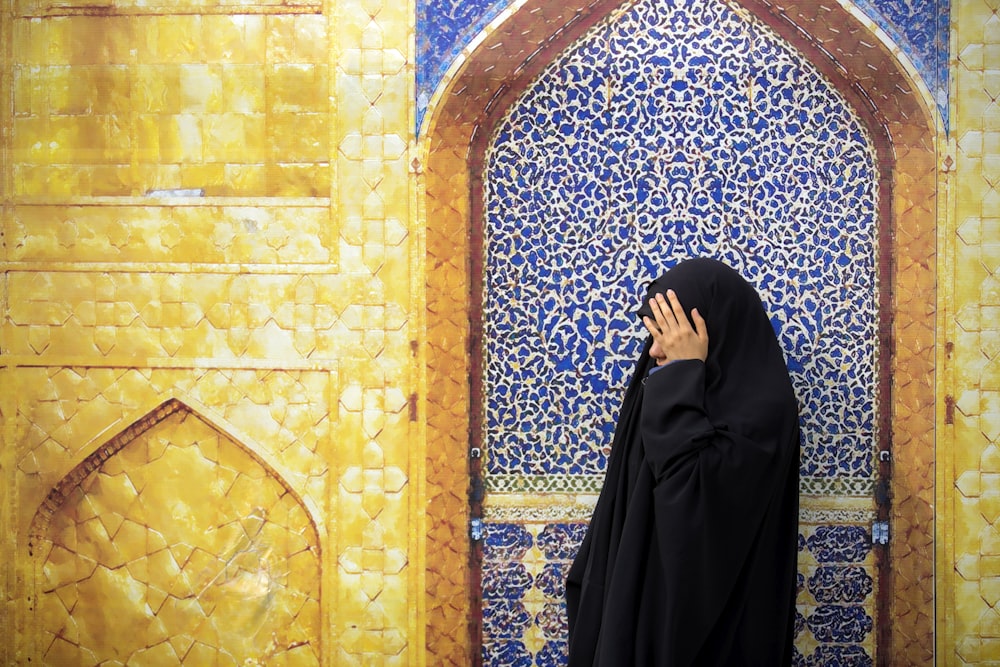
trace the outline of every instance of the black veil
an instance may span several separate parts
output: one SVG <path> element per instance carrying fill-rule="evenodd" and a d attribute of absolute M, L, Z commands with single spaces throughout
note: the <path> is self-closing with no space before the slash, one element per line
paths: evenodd
<path fill-rule="evenodd" d="M 603 487 L 589 527 L 566 581 L 570 666 L 668 665 L 672 667 L 760 665 L 766 667 L 791 664 L 796 579 L 799 443 L 798 410 L 782 352 L 756 291 L 736 271 L 713 259 L 683 261 L 651 284 L 646 298 L 673 288 L 687 313 L 696 307 L 707 323 L 709 339 L 708 359 L 677 361 L 649 376 L 651 339 L 647 339 L 622 403 Z M 638 314 L 649 314 L 645 304 Z"/>

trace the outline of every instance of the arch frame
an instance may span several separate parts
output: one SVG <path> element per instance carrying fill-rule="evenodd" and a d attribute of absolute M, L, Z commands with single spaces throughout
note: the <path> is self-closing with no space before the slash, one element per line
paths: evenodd
<path fill-rule="evenodd" d="M 152 407 L 139 410 L 131 416 L 109 426 L 91 439 L 80 449 L 38 506 L 30 522 L 21 528 L 17 542 L 26 552 L 30 569 L 22 573 L 17 585 L 29 592 L 28 612 L 33 614 L 38 596 L 39 562 L 35 555 L 35 545 L 45 537 L 50 521 L 68 496 L 68 491 L 114 456 L 134 440 L 175 414 L 183 414 L 193 416 L 231 442 L 268 473 L 293 499 L 304 510 L 316 538 L 317 546 L 316 560 L 320 570 L 318 589 L 321 619 L 331 619 L 333 612 L 333 604 L 324 593 L 329 578 L 324 572 L 322 555 L 328 547 L 329 536 L 319 508 L 315 500 L 300 493 L 290 482 L 290 471 L 268 451 L 204 405 L 188 397 L 180 398 L 174 395 L 169 395 Z M 329 622 L 323 622 L 319 638 L 321 660 L 325 658 L 324 646 L 330 646 Z M 36 642 L 38 635 L 27 636 L 22 632 L 17 632 L 18 642 Z M 121 428 L 122 422 L 129 425 Z"/>
<path fill-rule="evenodd" d="M 130 425 L 111 436 L 106 435 L 114 426 L 95 437 L 78 452 L 68 467 L 40 504 L 27 530 L 27 539 L 18 541 L 27 545 L 30 553 L 33 540 L 43 536 L 50 519 L 66 497 L 65 490 L 75 485 L 135 439 L 175 413 L 187 413 L 193 415 L 236 444 L 252 459 L 266 469 L 271 476 L 283 486 L 306 512 L 317 536 L 321 554 L 324 549 L 326 540 L 318 506 L 312 499 L 301 495 L 289 482 L 289 471 L 268 452 L 222 419 L 211 415 L 210 409 L 191 400 L 169 397 L 150 409 L 142 411 L 138 418 L 126 420 Z"/>
<path fill-rule="evenodd" d="M 889 621 L 879 623 L 877 664 L 932 663 L 935 651 L 934 596 L 935 568 L 935 338 L 938 201 L 938 147 L 945 134 L 943 119 L 919 73 L 889 36 L 851 2 L 816 3 L 811 0 L 728 0 L 731 5 L 762 20 L 818 67 L 853 106 L 871 132 L 879 160 L 880 218 L 880 308 L 884 314 L 880 331 L 882 378 L 880 385 L 881 429 L 891 447 L 891 460 L 881 460 L 879 473 L 891 480 L 883 492 L 892 498 L 890 544 L 878 563 L 882 584 L 890 589 L 878 614 Z M 482 421 L 475 355 L 481 344 L 481 182 L 482 159 L 492 129 L 533 78 L 565 48 L 599 21 L 632 5 L 618 0 L 571 0 L 555 8 L 543 0 L 519 0 L 505 10 L 475 38 L 449 70 L 430 101 L 419 138 L 421 228 L 426 229 L 427 359 L 427 441 L 441 444 L 428 454 L 428 552 L 439 552 L 439 535 L 463 533 L 471 514 L 464 491 L 480 472 L 480 458 L 468 455 L 470 435 Z M 461 579 L 477 582 L 478 545 L 471 543 L 464 549 L 444 549 L 455 561 L 449 569 L 428 564 L 427 592 L 443 586 L 451 596 L 427 596 L 427 652 L 476 665 L 481 658 L 458 636 L 473 604 L 455 600 L 454 586 Z M 467 627 L 471 638 L 482 628 L 476 618 Z"/>

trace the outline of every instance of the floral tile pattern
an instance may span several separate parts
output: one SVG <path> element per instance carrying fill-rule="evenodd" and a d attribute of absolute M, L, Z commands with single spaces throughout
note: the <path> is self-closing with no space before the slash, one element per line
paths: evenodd
<path fill-rule="evenodd" d="M 804 492 L 832 496 L 870 497 L 874 487 L 878 413 L 878 212 L 877 169 L 870 137 L 849 106 L 823 75 L 763 25 L 721 1 L 678 7 L 648 0 L 595 27 L 542 72 L 498 125 L 484 164 L 484 366 L 486 491 L 590 493 L 600 487 L 618 405 L 643 339 L 633 314 L 646 283 L 680 258 L 702 255 L 721 257 L 742 272 L 760 291 L 786 355 L 800 403 L 804 435 L 801 473 Z M 566 651 L 562 581 L 586 525 L 578 522 L 522 523 L 488 522 L 483 569 L 483 656 L 487 665 L 559 665 Z M 869 527 L 857 516 L 854 524 L 808 521 L 802 525 L 797 664 L 871 664 L 874 653 L 874 574 Z"/>
<path fill-rule="evenodd" d="M 875 446 L 877 367 L 877 195 L 875 157 L 865 130 L 830 83 L 764 26 L 750 21 L 720 1 L 678 9 L 647 0 L 619 18 L 600 25 L 545 71 L 499 124 L 484 169 L 485 254 L 487 267 L 484 290 L 487 486 L 494 491 L 510 491 L 510 476 L 542 479 L 552 475 L 582 476 L 599 485 L 619 403 L 644 337 L 633 313 L 646 283 L 682 257 L 711 256 L 725 259 L 759 288 L 785 352 L 800 403 L 804 435 L 802 474 L 813 491 L 828 488 L 834 479 L 854 481 L 851 493 L 870 494 Z"/>
<path fill-rule="evenodd" d="M 483 660 L 486 665 L 555 667 L 564 664 L 567 650 L 564 593 L 565 574 L 586 528 L 586 523 L 525 524 L 499 521 L 488 523 L 484 544 L 483 612 L 484 624 Z M 870 538 L 866 531 L 856 526 L 830 525 L 805 529 L 809 537 L 800 536 L 800 565 L 813 572 L 806 578 L 800 575 L 796 631 L 795 666 L 836 665 L 873 665 L 871 647 L 873 620 L 865 603 L 872 591 Z"/>
<path fill-rule="evenodd" d="M 448 68 L 474 37 L 512 3 L 506 0 L 417 0 L 417 128 L 432 96 Z M 859 0 L 856 5 L 886 32 L 912 61 L 936 100 L 939 110 L 947 126 L 948 110 L 948 76 L 950 0 L 931 0 L 924 2 L 908 2 L 904 0 Z"/>

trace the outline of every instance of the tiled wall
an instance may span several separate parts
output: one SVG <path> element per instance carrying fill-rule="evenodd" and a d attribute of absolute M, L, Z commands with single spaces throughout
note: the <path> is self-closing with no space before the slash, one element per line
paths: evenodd
<path fill-rule="evenodd" d="M 309 627 L 325 664 L 469 664 L 466 436 L 470 417 L 469 249 L 475 180 L 466 167 L 476 123 L 466 111 L 449 116 L 453 96 L 481 112 L 493 98 L 434 88 L 461 80 L 463 66 L 479 56 L 440 36 L 413 30 L 418 19 L 432 25 L 426 3 L 265 1 L 254 3 L 7 0 L 0 15 L 3 152 L 0 438 L 2 583 L 0 661 L 101 649 L 101 612 L 58 617 L 74 586 L 40 584 L 77 581 L 53 565 L 83 562 L 45 550 L 28 553 L 31 526 L 59 527 L 53 546 L 98 528 L 78 497 L 85 490 L 119 515 L 98 520 L 119 537 L 100 576 L 134 590 L 114 559 L 127 558 L 148 601 L 162 594 L 136 568 L 160 550 L 147 536 L 169 513 L 146 515 L 122 502 L 144 502 L 139 470 L 156 461 L 155 440 L 202 479 L 260 477 L 259 487 L 290 496 L 268 509 L 300 518 L 286 522 L 319 559 L 319 628 L 304 602 L 297 627 Z M 1000 411 L 995 380 L 997 204 L 994 195 L 997 12 L 986 0 L 952 3 L 952 104 L 929 134 L 919 121 L 920 93 L 878 89 L 888 70 L 864 74 L 870 52 L 852 52 L 823 19 L 808 18 L 816 3 L 756 4 L 812 34 L 883 105 L 894 98 L 905 113 L 886 113 L 898 169 L 892 188 L 897 294 L 894 381 L 894 616 L 901 629 L 894 652 L 905 664 L 930 664 L 929 644 L 936 640 L 938 664 L 975 664 L 997 659 L 994 457 Z M 559 651 L 552 583 L 569 558 L 554 534 L 571 536 L 586 516 L 588 497 L 563 497 L 558 522 L 538 497 L 531 522 L 502 507 L 490 508 L 496 524 L 531 537 L 523 558 L 508 560 L 487 534 L 486 564 L 505 562 L 511 573 L 485 579 L 486 593 L 525 584 L 523 650 L 548 662 Z M 803 532 L 803 600 L 845 607 L 867 590 L 867 556 L 833 555 L 816 546 L 818 528 Z M 933 25 L 937 68 L 902 44 L 939 108 L 942 3 L 874 3 L 880 9 L 871 29 L 901 35 Z M 492 55 L 524 59 L 571 19 L 574 2 L 535 8 L 519 42 L 481 34 Z M 189 609 L 147 636 L 140 649 L 199 655 L 234 636 L 208 626 L 172 643 L 200 617 Z M 272 567 L 270 583 L 281 582 L 273 611 L 315 598 L 314 582 L 290 581 Z M 832 622 L 864 632 L 862 617 L 808 613 L 802 626 L 819 639 Z M 290 636 L 267 639 L 255 652 L 313 651 Z M 440 74 L 418 77 L 414 50 L 434 50 Z M 265 562 L 244 560 L 225 582 L 246 584 Z M 486 17 L 522 20 L 498 5 L 463 3 Z M 220 537 L 205 552 L 224 562 L 239 549 Z M 244 506 L 230 512 L 229 528 L 254 533 Z M 437 26 L 471 23 L 439 3 Z M 474 71 L 485 78 L 505 67 L 503 58 Z M 207 196 L 146 198 L 163 189 Z M 934 141 L 951 124 L 939 160 Z M 799 651 L 826 655 L 822 640 Z M 176 401 L 183 407 L 173 417 L 160 412 Z M 181 441 L 197 431 L 198 451 Z M 844 575 L 831 587 L 828 565 Z M 215 487 L 202 498 L 229 498 Z M 418 118 L 430 132 L 414 138 Z M 138 524 L 147 537 L 126 539 Z M 925 396 L 935 385 L 938 410 Z"/>
<path fill-rule="evenodd" d="M 880 312 L 878 171 L 872 137 L 828 79 L 764 25 L 720 2 L 679 5 L 640 1 L 598 25 L 567 49 L 531 83 L 495 128 L 484 164 L 483 364 L 485 485 L 488 493 L 594 493 L 601 485 L 618 405 L 644 338 L 633 313 L 646 283 L 680 258 L 705 255 L 727 260 L 758 288 L 788 360 L 803 425 L 801 468 L 803 546 L 801 620 L 797 640 L 801 664 L 825 664 L 831 655 L 850 654 L 871 664 L 874 653 L 875 586 L 870 527 L 876 516 L 874 493 L 880 437 L 878 339 Z M 487 664 L 521 664 L 503 653 L 521 642 L 536 661 L 559 665 L 566 649 L 556 636 L 532 652 L 529 630 L 543 631 L 554 609 L 562 609 L 563 590 L 541 571 L 533 579 L 488 548 L 484 576 L 484 658 Z M 531 598 L 545 602 L 534 624 L 522 622 Z M 487 522 L 486 531 L 507 535 L 514 526 Z M 488 495 L 486 504 L 511 503 Z M 548 530 L 568 529 L 569 524 L 552 523 Z"/>
<path fill-rule="evenodd" d="M 892 568 L 882 582 L 882 595 L 892 611 L 890 659 L 922 665 L 933 657 L 933 469 L 924 462 L 934 459 L 933 326 L 927 316 L 934 313 L 935 137 L 939 121 L 928 89 L 914 74 L 910 64 L 893 61 L 892 52 L 876 39 L 859 50 L 858 29 L 879 33 L 879 26 L 859 13 L 837 13 L 809 2 L 775 5 L 746 2 L 754 12 L 822 67 L 855 108 L 870 113 L 871 100 L 878 100 L 878 112 L 867 120 L 882 164 L 895 164 L 892 174 L 880 174 L 880 215 L 886 221 L 880 246 L 892 251 L 878 260 L 889 291 L 881 307 L 890 309 L 893 328 L 880 328 L 879 335 L 896 353 L 880 356 L 891 379 L 882 414 L 894 451 L 891 464 L 880 457 L 879 467 L 892 467 L 891 563 L 869 551 L 864 568 Z M 430 231 L 439 225 L 453 234 L 465 226 L 472 231 L 472 276 L 477 276 L 478 222 L 489 213 L 488 198 L 479 210 L 479 174 L 489 166 L 491 129 L 502 123 L 502 115 L 551 63 L 602 15 L 618 15 L 612 3 L 578 3 L 556 9 L 542 2 L 531 3 L 500 15 L 451 69 L 455 76 L 439 89 L 429 111 L 426 181 Z M 571 475 L 549 473 L 542 475 L 486 475 L 486 530 L 496 524 L 520 524 L 530 529 L 586 520 L 594 497 L 581 494 Z M 834 592 L 823 588 L 827 579 L 803 573 L 803 624 L 800 636 L 801 661 L 821 662 L 838 652 L 868 659 L 880 625 L 870 629 L 853 601 L 858 593 L 853 583 Z M 428 273 L 429 300 L 439 300 L 440 327 L 429 338 L 432 365 L 456 362 L 450 355 L 463 331 L 449 329 L 446 323 L 464 320 L 466 307 L 478 323 L 477 281 L 466 287 L 450 272 L 446 281 Z M 852 502 L 839 508 L 824 505 L 807 512 L 807 530 L 855 523 L 863 531 L 831 532 L 847 540 L 846 548 L 858 549 L 871 539 L 866 530 L 873 508 Z M 532 171 L 539 180 L 565 168 L 558 158 L 558 132 L 553 132 L 536 162 L 549 161 L 547 169 Z M 863 638 L 867 645 L 832 642 L 824 646 L 814 639 L 832 640 L 827 622 L 845 621 L 845 637 Z M 523 642 L 528 654 L 552 656 L 553 647 L 538 643 L 538 630 L 519 624 L 533 639 Z M 518 204 L 513 176 L 502 185 L 504 196 L 515 193 L 510 210 L 499 209 L 506 220 L 532 208 Z M 477 418 L 477 406 L 486 404 L 474 386 L 472 410 L 475 433 L 489 427 L 489 412 Z M 428 254 L 436 260 L 447 256 L 447 241 L 428 236 Z M 524 587 L 514 598 L 535 599 L 534 578 L 517 576 Z M 830 566 L 853 574 L 857 562 L 814 563 L 826 573 Z M 481 350 L 493 339 L 473 327 L 471 343 Z M 510 235 L 514 243 L 533 249 L 524 226 Z M 500 381 L 506 386 L 526 365 L 519 360 Z M 548 465 L 572 465 L 573 457 L 551 453 Z M 541 190 L 553 200 L 561 199 L 559 184 L 553 183 Z M 429 404 L 444 403 L 433 385 L 429 385 Z M 505 640 L 517 640 L 504 623 L 496 623 Z M 545 265 L 545 253 L 537 252 L 530 269 Z M 544 105 L 526 112 L 560 108 L 547 97 Z M 462 305 L 462 288 L 474 293 L 468 306 Z M 455 429 L 440 431 L 432 425 L 431 433 L 449 438 Z M 597 196 L 583 188 L 584 206 Z M 464 183 L 472 185 L 472 196 L 463 198 Z M 500 466 L 509 466 L 519 458 L 505 457 Z M 481 192 L 489 196 L 491 184 L 486 179 Z M 473 467 L 494 465 L 474 458 Z M 508 340 L 516 346 L 525 337 L 518 335 Z M 520 279 L 507 285 L 525 290 Z M 820 610 L 834 598 L 843 602 Z M 551 309 L 540 308 L 542 322 Z M 854 96 L 857 90 L 867 91 L 868 97 Z M 803 563 L 815 557 L 804 551 Z M 544 197 L 535 203 L 544 212 Z M 515 315 L 504 312 L 505 324 Z M 558 224 L 550 233 L 563 234 Z"/>
<path fill-rule="evenodd" d="M 112 660 L 176 665 L 275 660 L 290 664 L 413 664 L 424 655 L 421 483 L 420 437 L 420 281 L 410 167 L 413 11 L 406 4 L 345 2 L 57 2 L 27 0 L 3 2 L 2 213 L 3 310 L 0 376 L 3 600 L 0 604 L 0 662 L 63 665 Z"/>
<path fill-rule="evenodd" d="M 449 70 L 462 61 L 461 52 L 485 32 L 489 32 L 493 23 L 519 4 L 504 0 L 437 0 L 417 0 L 417 118 L 423 118 L 432 97 Z M 878 25 L 912 62 L 929 88 L 943 116 L 948 117 L 949 0 L 936 0 L 914 3 L 891 0 L 863 0 L 848 6 L 853 10 L 868 17 Z M 592 7 L 598 2 L 588 2 L 585 6 Z M 682 7 L 684 2 L 674 3 Z"/>
<path fill-rule="evenodd" d="M 13 69 L 13 148 L 18 154 L 12 165 L 15 196 L 129 196 L 157 190 L 185 188 L 202 190 L 206 195 L 328 197 L 331 188 L 329 107 L 330 69 L 326 18 L 320 13 L 286 14 L 274 9 L 258 15 L 186 13 L 182 4 L 164 16 L 154 13 L 98 17 L 79 14 L 38 19 L 24 14 L 13 22 L 13 40 L 28 47 L 18 50 Z"/>
<path fill-rule="evenodd" d="M 941 335 L 945 342 L 939 390 L 943 436 L 938 448 L 939 492 L 941 506 L 939 555 L 948 566 L 940 568 L 939 664 L 958 665 L 988 664 L 1000 659 L 1000 617 L 997 612 L 1000 601 L 1000 544 L 998 494 L 998 440 L 1000 436 L 1000 360 L 997 356 L 1000 333 L 1000 203 L 997 198 L 1000 113 L 995 102 L 998 92 L 996 82 L 1000 67 L 1000 24 L 995 3 L 969 0 L 954 4 L 953 128 L 951 149 L 943 167 L 951 199 L 947 224 L 940 232 L 943 265 Z"/>

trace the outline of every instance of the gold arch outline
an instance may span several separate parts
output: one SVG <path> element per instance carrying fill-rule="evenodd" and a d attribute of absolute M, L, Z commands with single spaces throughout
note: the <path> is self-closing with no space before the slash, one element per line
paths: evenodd
<path fill-rule="evenodd" d="M 28 547 L 30 556 L 35 542 L 44 538 L 51 519 L 66 499 L 69 491 L 105 462 L 114 456 L 132 441 L 174 414 L 188 414 L 196 417 L 233 442 L 252 459 L 263 467 L 295 500 L 306 512 L 317 541 L 319 563 L 325 546 L 317 505 L 310 498 L 301 496 L 288 482 L 289 475 L 287 470 L 267 452 L 255 444 L 253 440 L 243 436 L 223 420 L 209 416 L 210 412 L 205 406 L 194 407 L 196 402 L 173 397 L 163 401 L 108 439 L 101 433 L 79 452 L 68 470 L 50 490 L 36 511 L 28 529 Z"/>

